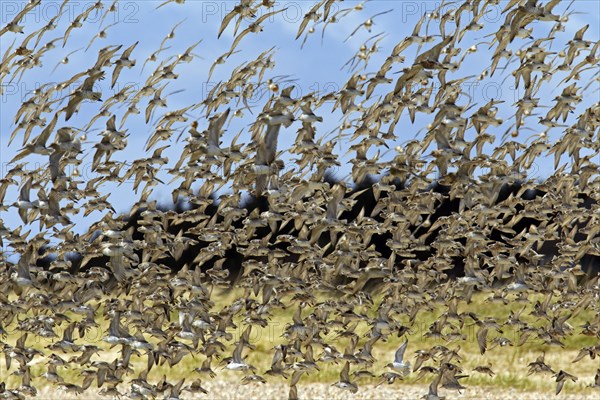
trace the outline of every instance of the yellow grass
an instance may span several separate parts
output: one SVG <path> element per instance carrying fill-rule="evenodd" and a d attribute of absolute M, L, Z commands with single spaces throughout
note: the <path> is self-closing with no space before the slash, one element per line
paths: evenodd
<path fill-rule="evenodd" d="M 528 392 L 546 396 L 554 394 L 555 382 L 551 375 L 527 375 L 528 364 L 545 351 L 546 361 L 555 371 L 562 369 L 579 377 L 577 383 L 567 382 L 561 395 L 588 396 L 600 396 L 600 390 L 587 387 L 591 382 L 600 363 L 587 357 L 576 363 L 572 363 L 580 348 L 598 344 L 598 338 L 581 335 L 580 325 L 593 318 L 593 310 L 585 310 L 568 322 L 573 328 L 572 334 L 564 339 L 564 348 L 544 344 L 538 339 L 529 339 L 523 346 L 517 346 L 519 336 L 518 327 L 504 326 L 502 335 L 490 328 L 488 342 L 499 335 L 509 338 L 516 346 L 490 348 L 484 355 L 480 355 L 475 335 L 477 329 L 468 317 L 461 331 L 465 338 L 451 343 L 438 339 L 428 339 L 423 336 L 433 321 L 447 310 L 443 303 L 432 303 L 433 310 L 420 312 L 408 338 L 409 344 L 405 358 L 414 363 L 414 354 L 417 349 L 428 349 L 435 345 L 443 345 L 451 349 L 460 346 L 461 368 L 470 377 L 460 380 L 462 384 L 473 390 L 488 392 L 514 390 L 524 393 Z M 269 369 L 274 346 L 288 342 L 282 335 L 290 322 L 297 305 L 291 305 L 285 310 L 275 310 L 266 328 L 254 326 L 250 340 L 257 349 L 253 351 L 245 350 L 247 362 L 257 367 L 259 374 Z M 165 374 L 169 382 L 174 383 L 183 378 L 189 383 L 200 376 L 193 369 L 200 366 L 205 357 L 197 353 L 194 357 L 188 356 L 172 368 L 167 365 L 155 366 L 148 376 L 148 380 L 155 383 Z M 474 311 L 480 319 L 493 316 L 500 323 L 504 322 L 511 311 L 515 312 L 523 308 L 524 304 L 512 302 L 507 305 L 487 302 L 488 293 L 477 293 L 469 305 L 461 303 L 458 312 Z M 90 330 L 84 338 L 74 340 L 78 344 L 93 344 L 103 349 L 100 355 L 95 355 L 92 359 L 110 362 L 119 355 L 120 346 L 112 348 L 102 340 L 108 328 L 108 322 L 98 318 L 99 328 Z M 376 362 L 370 369 L 376 376 L 386 371 L 385 365 L 392 361 L 395 350 L 404 339 L 392 334 L 386 342 L 378 341 L 372 349 Z M 321 371 L 302 376 L 299 387 L 309 387 L 314 384 L 330 384 L 337 381 L 343 364 L 320 363 Z M 39 376 L 46 371 L 46 358 L 37 355 L 31 363 L 33 384 L 40 392 L 51 393 L 56 388 Z M 244 374 L 221 369 L 214 360 L 212 367 L 218 374 L 213 384 L 224 381 L 232 391 Z M 4 358 L 0 358 L 0 376 L 9 388 L 19 387 L 22 378 L 14 374 L 17 364 L 14 360 L 11 369 L 7 372 Z M 61 339 L 62 331 L 55 329 L 59 338 L 51 340 L 29 335 L 27 345 L 43 351 L 48 356 L 53 352 L 46 347 Z M 414 372 L 401 382 L 397 381 L 392 387 L 418 387 L 423 395 L 432 377 L 427 376 L 418 382 Z M 216 304 L 213 311 L 218 311 L 238 297 L 240 292 L 233 291 L 226 293 L 213 293 L 212 299 Z M 342 352 L 349 342 L 348 338 L 340 338 L 337 330 L 333 329 L 322 339 Z M 59 372 L 66 382 L 81 384 L 80 367 L 59 368 Z M 529 315 L 533 307 L 529 303 L 520 318 L 533 326 L 547 325 L 548 321 Z M 146 355 L 132 356 L 132 365 L 136 372 L 126 377 L 125 382 L 135 377 L 146 365 Z M 228 347 L 226 356 L 230 355 L 236 341 L 246 326 L 237 319 L 238 328 L 231 330 L 233 341 L 223 341 Z M 14 323 L 4 328 L 9 334 L 5 341 L 13 346 L 21 333 L 12 333 L 15 327 Z M 356 351 L 365 343 L 368 326 L 362 322 L 355 331 L 361 337 Z M 489 364 L 496 375 L 492 377 L 472 371 L 476 366 Z M 356 379 L 359 387 L 372 388 L 378 382 L 378 378 Z M 287 384 L 282 378 L 265 377 L 274 385 Z M 95 397 L 98 390 L 95 382 L 89 390 L 91 398 Z M 399 322 L 408 326 L 408 316 L 398 316 Z M 321 354 L 321 349 L 314 345 L 315 359 Z M 67 311 L 68 316 L 75 320 L 82 318 Z M 531 295 L 530 299 L 543 300 L 544 296 Z M 304 317 L 313 310 L 308 306 L 303 312 Z M 73 354 L 58 354 L 68 360 Z M 129 384 L 123 384 L 122 392 L 129 390 Z M 452 391 L 451 398 L 464 396 Z M 375 309 L 368 311 L 371 317 L 375 315 Z M 99 318 L 102 314 L 102 308 L 96 312 Z M 152 338 L 145 336 L 150 342 L 157 343 Z M 434 365 L 430 360 L 423 365 Z M 351 373 L 359 367 L 352 366 Z M 450 321 L 457 326 L 457 321 Z"/>

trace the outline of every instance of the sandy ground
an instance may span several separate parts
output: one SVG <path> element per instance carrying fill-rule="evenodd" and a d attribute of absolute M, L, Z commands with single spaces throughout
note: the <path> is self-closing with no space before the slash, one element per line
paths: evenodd
<path fill-rule="evenodd" d="M 361 385 L 356 395 L 325 384 L 312 383 L 300 384 L 298 386 L 298 398 L 303 399 L 347 399 L 351 400 L 368 399 L 399 399 L 414 400 L 419 399 L 428 392 L 428 385 L 404 385 L 398 383 L 376 387 L 372 385 Z M 215 381 L 203 382 L 203 387 L 208 390 L 208 394 L 192 394 L 185 392 L 181 394 L 181 399 L 287 399 L 288 391 L 288 386 L 283 383 L 276 383 L 241 385 L 237 382 Z M 502 399 L 537 400 L 544 399 L 581 400 L 585 399 L 596 400 L 600 399 L 600 390 L 589 389 L 589 393 L 579 394 L 562 393 L 557 396 L 549 392 L 523 392 L 515 390 L 499 390 L 495 388 L 471 387 L 461 392 L 440 389 L 439 396 L 445 396 L 447 400 L 456 399 Z M 94 388 L 87 393 L 77 396 L 60 391 L 39 390 L 37 398 L 42 399 L 78 399 L 83 400 L 100 398 Z"/>

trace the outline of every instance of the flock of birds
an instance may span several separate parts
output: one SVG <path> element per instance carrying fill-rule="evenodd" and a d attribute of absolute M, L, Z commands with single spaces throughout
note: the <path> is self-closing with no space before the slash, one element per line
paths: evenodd
<path fill-rule="evenodd" d="M 442 399 L 438 389 L 463 390 L 460 348 L 413 349 L 406 339 L 379 376 L 374 376 L 372 349 L 393 336 L 407 336 L 425 309 L 439 314 L 424 336 L 450 342 L 464 340 L 460 329 L 466 324 L 477 326 L 477 342 L 481 354 L 496 346 L 520 346 L 531 340 L 559 347 L 572 334 L 595 337 L 597 345 L 583 347 L 576 361 L 600 356 L 600 308 L 598 278 L 580 260 L 600 257 L 600 173 L 600 102 L 575 113 L 586 96 L 598 96 L 600 43 L 585 39 L 589 25 L 581 27 L 560 51 L 550 51 L 556 35 L 564 31 L 572 11 L 556 14 L 559 1 L 513 0 L 507 2 L 470 0 L 443 4 L 437 10 L 422 14 L 410 35 L 398 41 L 382 64 L 369 72 L 374 55 L 381 52 L 382 33 L 371 36 L 348 63 L 352 75 L 339 91 L 293 96 L 295 86 L 269 74 L 276 64 L 275 47 L 234 68 L 229 79 L 216 84 L 200 103 L 170 110 L 164 90 L 178 77 L 177 67 L 196 59 L 197 40 L 182 53 L 161 58 L 176 35 L 177 23 L 142 66 L 158 64 L 141 85 L 126 85 L 109 98 L 98 88 L 107 76 L 112 89 L 125 69 L 135 68 L 138 41 L 101 47 L 90 66 L 62 82 L 40 85 L 20 104 L 8 143 L 23 142 L 0 183 L 0 211 L 18 213 L 23 225 L 11 228 L 0 221 L 0 245 L 12 248 L 21 257 L 0 262 L 0 342 L 7 370 L 23 379 L 19 387 L 0 386 L 0 399 L 36 396 L 36 385 L 53 385 L 80 395 L 97 383 L 101 396 L 176 399 L 184 392 L 206 393 L 201 380 L 215 378 L 212 363 L 240 373 L 242 384 L 264 383 L 266 379 L 288 379 L 290 400 L 298 397 L 297 384 L 306 376 L 336 363 L 341 372 L 335 387 L 357 393 L 357 379 L 374 378 L 389 385 L 414 373 L 430 380 L 426 400 Z M 42 28 L 30 32 L 23 19 L 43 2 L 31 0 L 0 31 L 3 43 L 10 43 L 0 63 L 0 83 L 20 82 L 31 69 L 42 69 L 46 53 L 65 47 L 73 30 L 82 29 L 91 15 L 102 15 L 100 26 L 85 50 L 105 40 L 111 24 L 102 24 L 119 6 L 98 1 L 73 18 L 61 36 L 44 41 L 58 26 L 68 0 Z M 230 29 L 235 35 L 229 50 L 213 62 L 210 75 L 243 47 L 244 39 L 263 31 L 262 23 L 283 13 L 271 0 L 241 0 L 222 20 L 217 36 Z M 497 116 L 502 100 L 492 99 L 475 110 L 460 86 L 469 79 L 486 80 L 501 72 L 523 90 L 509 122 Z M 270 369 L 261 372 L 247 361 L 253 327 L 268 327 L 270 316 L 285 308 L 294 316 L 274 349 Z M 320 0 L 303 16 L 295 39 L 309 37 L 362 11 L 368 4 Z M 140 113 L 148 126 L 147 156 L 127 164 L 111 158 L 128 148 L 126 121 Z M 479 291 L 501 306 L 518 302 L 533 309 L 528 316 L 512 312 L 506 321 L 459 310 Z M 344 138 L 351 154 L 351 179 L 357 186 L 378 175 L 381 179 L 370 186 L 374 204 L 364 208 L 360 199 L 364 192 L 342 180 L 331 181 L 330 171 L 342 164 L 333 150 Z M 241 143 L 242 130 L 224 147 L 224 132 L 232 120 L 254 112 L 248 101 L 265 84 L 271 94 L 247 131 L 250 143 Z M 102 186 L 129 181 L 142 193 L 130 216 L 117 215 Z M 400 136 L 402 114 L 413 122 L 418 115 L 433 115 L 424 137 L 395 147 L 395 156 L 387 161 L 380 152 Z M 173 202 L 186 201 L 184 211 L 163 210 L 149 198 L 165 170 L 179 186 L 173 191 Z M 175 366 L 189 357 L 202 362 L 189 379 L 153 381 L 148 375 L 155 365 Z M 487 42 L 465 45 L 466 36 L 483 29 L 482 18 L 495 6 L 505 21 Z M 556 393 L 578 377 L 546 363 L 543 355 L 529 363 L 530 374 L 548 374 L 556 384 Z M 479 74 L 450 80 L 482 46 L 494 49 L 491 64 Z M 542 157 L 554 158 L 554 172 L 542 182 L 527 178 L 527 171 Z M 103 211 L 105 216 L 82 235 L 73 232 L 72 216 Z M 278 146 L 279 133 L 292 127 L 297 130 L 293 146 L 285 151 L 299 157 L 286 163 Z M 339 128 L 328 134 L 316 134 L 326 115 L 325 104 L 343 116 Z M 355 28 L 346 41 L 374 28 L 376 18 L 391 11 L 374 14 Z M 84 109 L 97 111 L 85 126 L 70 126 L 68 121 Z M 86 331 L 109 324 L 100 344 L 85 343 Z M 91 150 L 91 169 L 98 177 L 83 182 L 78 168 L 84 161 Z M 176 272 L 164 264 L 166 256 L 178 262 L 192 248 L 199 250 Z M 333 329 L 349 344 L 342 352 L 323 339 Z M 182 142 L 180 159 L 172 166 L 163 151 Z M 537 97 L 545 84 L 558 87 L 562 92 L 550 100 Z M 66 381 L 60 373 L 70 367 L 81 370 L 82 381 Z M 502 327 L 519 327 L 519 344 L 501 335 Z M 236 289 L 240 294 L 230 305 L 220 302 L 223 290 Z M 535 117 L 542 132 L 518 141 Z M 242 256 L 238 274 L 232 279 L 231 249 Z M 586 312 L 593 318 L 577 329 L 567 322 Z M 457 211 L 431 218 L 448 201 L 457 202 Z M 465 264 L 463 274 L 453 280 L 448 274 L 458 259 Z M 37 157 L 47 161 L 40 169 L 30 171 L 24 161 Z M 44 350 L 30 345 L 36 336 L 54 341 Z M 533 22 L 549 27 L 547 37 L 534 36 Z M 97 121 L 104 127 L 91 147 L 89 135 Z M 32 364 L 44 359 L 45 373 L 32 376 Z M 501 188 L 517 183 L 520 189 L 501 199 Z M 501 143 L 488 131 L 507 127 Z M 248 194 L 260 205 L 246 209 L 242 203 Z M 159 4 L 159 8 L 186 6 L 178 0 Z M 556 254 L 542 254 L 541 249 L 552 241 Z M 492 363 L 474 371 L 493 376 Z M 600 391 L 600 368 L 590 386 Z M 40 260 L 52 255 L 48 269 L 39 267 Z M 15 202 L 6 201 L 14 188 L 19 191 Z M 557 140 L 550 139 L 553 128 L 562 131 Z M 537 221 L 517 231 L 524 219 Z M 404 53 L 416 47 L 416 56 L 412 60 Z M 430 190 L 434 183 L 446 188 L 444 192 Z M 359 210 L 352 219 L 341 218 L 352 210 Z M 32 224 L 39 223 L 39 233 L 31 235 Z M 387 237 L 383 244 L 373 245 L 374 238 Z M 533 300 L 533 294 L 543 294 L 545 301 Z M 71 257 L 80 255 L 76 269 Z M 104 256 L 105 265 L 92 264 Z M 69 62 L 66 55 L 56 67 Z M 512 43 L 527 43 L 513 50 Z"/>

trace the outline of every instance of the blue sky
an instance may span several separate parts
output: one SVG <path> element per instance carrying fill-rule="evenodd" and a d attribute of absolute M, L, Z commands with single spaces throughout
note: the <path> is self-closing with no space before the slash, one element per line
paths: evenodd
<path fill-rule="evenodd" d="M 365 73 L 375 73 L 396 44 L 411 33 L 416 22 L 423 13 L 433 11 L 440 1 L 368 1 L 361 12 L 352 12 L 339 23 L 329 25 L 321 42 L 321 23 L 301 50 L 302 38 L 294 41 L 302 17 L 315 5 L 315 1 L 277 2 L 274 9 L 289 8 L 263 22 L 264 31 L 259 34 L 249 33 L 238 46 L 242 51 L 234 55 L 223 65 L 217 66 L 210 82 L 205 82 L 212 62 L 228 50 L 233 40 L 234 20 L 217 41 L 217 33 L 222 19 L 237 3 L 230 1 L 187 1 L 182 5 L 171 3 L 157 9 L 158 1 L 120 2 L 116 13 L 109 15 L 100 25 L 100 16 L 92 12 L 84 27 L 73 30 L 64 49 L 59 46 L 43 56 L 43 67 L 27 71 L 19 83 L 3 81 L 4 92 L 1 97 L 0 138 L 1 177 L 12 167 L 7 164 L 20 149 L 22 132 L 8 148 L 8 139 L 14 128 L 14 116 L 21 103 L 37 85 L 48 82 L 59 82 L 94 65 L 98 49 L 111 44 L 123 44 L 125 48 L 139 40 L 139 44 L 131 56 L 137 60 L 135 68 L 123 70 L 115 90 L 110 89 L 110 77 L 100 84 L 104 100 L 126 85 L 131 84 L 140 88 L 158 63 L 148 63 L 142 73 L 142 65 L 176 23 L 182 22 L 167 50 L 159 56 L 163 59 L 182 53 L 188 46 L 203 39 L 193 52 L 200 56 L 188 64 L 179 64 L 175 71 L 180 78 L 171 81 L 164 93 L 179 92 L 167 97 L 168 108 L 159 111 L 175 110 L 203 100 L 214 83 L 227 79 L 234 67 L 274 46 L 276 67 L 266 73 L 265 78 L 287 76 L 297 88 L 293 94 L 299 97 L 315 90 L 321 94 L 341 89 L 352 73 L 340 68 L 354 55 L 365 40 L 380 32 L 388 34 L 379 42 L 380 52 L 373 55 Z M 496 145 L 509 125 L 514 110 L 511 106 L 523 93 L 514 89 L 514 78 L 498 70 L 494 76 L 480 82 L 473 78 L 466 81 L 462 88 L 471 94 L 471 102 L 481 106 L 492 98 L 506 101 L 500 107 L 499 116 L 507 122 L 498 128 L 490 128 L 488 132 L 496 135 Z M 551 50 L 559 53 L 582 25 L 591 24 L 584 38 L 593 41 L 600 41 L 600 2 L 576 0 L 569 8 L 573 12 L 563 31 L 557 34 Z M 131 161 L 147 156 L 142 149 L 152 128 L 144 123 L 143 113 L 147 100 L 140 102 L 141 115 L 129 117 L 125 126 L 129 134 L 127 150 L 114 154 L 113 160 Z M 25 35 L 8 33 L 0 38 L 0 51 L 3 55 L 15 38 L 19 41 L 30 32 L 46 24 L 63 2 L 44 1 L 38 10 L 25 17 Z M 480 31 L 467 33 L 459 45 L 462 49 L 492 39 L 483 37 L 495 32 L 505 19 L 501 11 L 508 2 L 500 2 L 480 21 L 485 27 Z M 397 141 L 388 143 L 390 150 L 385 157 L 394 157 L 394 147 L 414 138 L 423 138 L 425 132 L 420 130 L 432 120 L 433 115 L 419 115 L 413 125 L 405 113 L 396 129 Z M 246 110 L 244 118 L 236 118 L 228 127 L 223 139 L 224 146 L 243 128 L 240 142 L 249 142 L 248 127 L 268 99 L 268 94 L 264 92 L 251 100 L 254 116 Z M 139 197 L 132 194 L 132 183 L 106 184 L 99 189 L 103 193 L 111 193 L 109 200 L 118 212 L 126 212 Z M 448 73 L 448 80 L 481 73 L 490 63 L 491 54 L 486 45 L 479 45 L 477 53 L 469 55 L 457 73 Z M 56 29 L 44 35 L 40 45 L 60 36 L 72 20 L 94 2 L 80 1 L 68 6 Z M 340 111 L 332 112 L 332 102 L 313 111 L 325 120 L 316 126 L 319 138 L 340 126 Z M 78 114 L 66 123 L 62 117 L 57 126 L 84 126 L 98 110 L 98 105 L 85 103 Z M 548 106 L 562 90 L 556 86 L 565 73 L 557 75 L 540 90 L 541 105 Z M 351 144 L 345 139 L 334 148 L 343 164 L 335 173 L 340 177 L 347 176 L 351 169 L 347 162 L 353 153 L 345 156 Z M 68 64 L 59 66 L 52 74 L 53 67 L 69 52 L 86 47 L 91 38 L 102 28 L 113 23 L 106 38 L 96 40 L 87 52 L 82 49 L 70 55 Z M 4 2 L 0 4 L 1 26 L 5 25 L 26 2 Z M 289 148 L 295 139 L 299 122 L 280 132 L 279 150 Z M 552 174 L 552 159 L 538 160 L 529 175 L 542 178 Z M 175 165 L 184 144 L 172 138 L 165 153 L 169 158 L 169 166 Z M 363 26 L 350 40 L 344 41 L 357 26 L 373 15 L 392 8 L 392 12 L 377 17 L 370 33 Z M 102 217 L 98 211 L 86 218 L 74 217 L 75 232 L 85 232 L 89 224 Z M 594 82 L 573 117 L 600 99 L 600 92 L 593 90 Z M 392 73 L 412 64 L 417 47 L 413 46 L 404 52 L 407 61 L 394 67 L 387 76 L 396 79 Z M 98 134 L 104 127 L 106 118 L 100 118 L 88 133 L 89 149 L 98 139 Z M 170 201 L 174 185 L 154 188 L 153 197 L 165 202 Z M 15 210 L 0 213 L 6 225 L 13 228 L 22 224 Z M 533 23 L 534 37 L 544 37 L 553 23 Z M 197 119 L 203 130 L 208 123 L 198 109 L 182 127 L 185 131 L 193 119 Z M 531 131 L 523 130 L 518 140 L 540 131 L 534 118 L 529 118 Z M 356 0 L 334 4 L 331 13 L 360 4 Z M 584 86 L 599 71 L 595 68 L 582 75 L 580 86 Z M 12 188 L 4 202 L 16 202 L 17 188 Z M 517 39 L 508 47 L 516 50 L 528 41 Z M 113 107 L 119 121 L 127 107 Z M 561 14 L 570 2 L 562 2 L 553 12 Z M 91 163 L 93 151 L 86 151 L 83 165 Z M 552 129 L 549 134 L 551 140 L 560 137 L 560 129 Z M 439 34 L 437 23 L 431 22 L 429 34 Z M 393 83 L 375 94 L 372 99 L 392 89 Z M 165 172 L 159 176 L 167 183 L 171 177 Z M 48 158 L 30 159 L 44 165 Z M 95 176 L 85 171 L 83 178 L 90 179 Z M 378 149 L 372 148 L 369 155 L 373 156 Z M 574 117 L 565 122 L 572 125 Z M 447 32 L 454 30 L 448 23 Z M 463 97 L 460 104 L 470 101 Z M 282 157 L 289 160 L 289 152 Z M 240 31 L 248 25 L 243 22 Z"/>

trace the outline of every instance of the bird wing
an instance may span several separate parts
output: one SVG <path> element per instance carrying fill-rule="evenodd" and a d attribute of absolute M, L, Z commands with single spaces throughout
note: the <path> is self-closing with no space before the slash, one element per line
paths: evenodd
<path fill-rule="evenodd" d="M 476 335 L 479 348 L 482 355 L 485 353 L 487 344 L 487 336 L 488 330 L 486 327 L 482 327 L 484 328 L 479 329 Z"/>
<path fill-rule="evenodd" d="M 220 27 L 219 30 L 217 38 L 221 38 L 220 37 L 223 32 L 227 27 L 233 18 L 238 14 L 238 10 L 235 8 L 227 14 L 223 19 Z"/>
<path fill-rule="evenodd" d="M 340 373 L 340 381 L 343 382 L 349 382 L 349 366 L 350 366 L 348 361 L 347 360 L 343 368 Z"/>
<path fill-rule="evenodd" d="M 26 201 L 30 202 L 30 191 L 32 184 L 32 178 L 29 178 L 23 185 L 21 188 L 20 193 L 20 197 L 19 195 L 20 200 Z"/>
<path fill-rule="evenodd" d="M 230 108 L 229 108 L 219 116 L 219 117 L 212 121 L 209 126 L 208 143 L 217 147 L 219 147 L 220 143 L 220 137 L 223 125 L 227 119 L 230 112 Z"/>
<path fill-rule="evenodd" d="M 296 370 L 292 375 L 291 381 L 290 382 L 290 386 L 293 387 L 299 382 L 300 378 L 304 372 L 305 371 L 300 370 Z"/>
<path fill-rule="evenodd" d="M 306 27 L 308 23 L 312 18 L 312 17 L 318 10 L 325 0 L 322 0 L 314 5 L 309 11 L 309 12 L 305 14 L 303 19 L 301 23 L 295 39 L 297 40 L 302 34 Z"/>
<path fill-rule="evenodd" d="M 277 146 L 278 136 L 281 125 L 277 124 L 279 125 L 268 126 L 267 130 L 265 134 L 264 141 L 266 153 L 266 157 L 267 165 L 274 161 L 276 156 L 277 150 Z"/>
<path fill-rule="evenodd" d="M 139 41 L 136 41 L 136 42 L 124 51 L 121 56 L 121 59 L 128 59 L 132 52 L 135 48 L 138 45 Z"/>
<path fill-rule="evenodd" d="M 230 48 L 229 53 L 232 53 L 235 49 L 244 36 L 251 32 L 253 28 L 249 27 L 244 30 L 237 35 L 234 40 L 231 47 Z"/>
<path fill-rule="evenodd" d="M 398 363 L 402 362 L 404 355 L 405 352 L 408 344 L 408 340 L 405 340 L 405 341 L 397 350 L 395 354 L 395 362 L 399 362 Z"/>
<path fill-rule="evenodd" d="M 237 345 L 233 352 L 232 357 L 233 362 L 241 363 L 243 360 L 242 361 L 242 356 L 243 344 L 244 344 L 242 340 L 240 340 Z"/>

